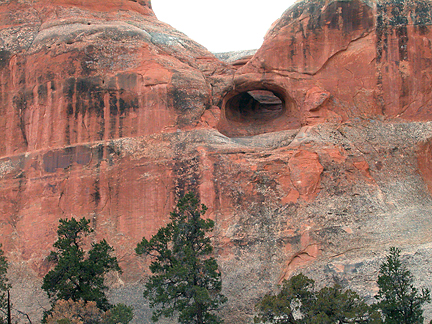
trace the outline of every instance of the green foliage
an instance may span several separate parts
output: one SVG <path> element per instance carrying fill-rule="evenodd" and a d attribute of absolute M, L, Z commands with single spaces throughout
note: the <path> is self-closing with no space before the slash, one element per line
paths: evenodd
<path fill-rule="evenodd" d="M 114 249 L 104 240 L 92 244 L 90 250 L 86 253 L 83 249 L 83 244 L 82 239 L 93 231 L 89 226 L 90 221 L 83 218 L 78 221 L 73 218 L 69 220 L 61 218 L 57 233 L 58 238 L 54 245 L 56 251 L 51 252 L 49 259 L 55 263 L 55 267 L 44 277 L 42 287 L 47 293 L 53 305 L 57 300 L 70 300 L 77 302 L 81 300 L 85 302 L 93 301 L 96 302 L 98 308 L 104 311 L 108 310 L 111 306 L 108 302 L 105 292 L 107 288 L 104 283 L 104 278 L 107 273 L 111 271 L 121 271 L 117 261 L 116 257 L 110 256 Z"/>
<path fill-rule="evenodd" d="M 400 250 L 396 248 L 392 247 L 385 261 L 381 264 L 377 282 L 379 290 L 375 297 L 378 301 L 377 305 L 381 310 L 384 317 L 384 323 L 393 324 L 411 324 L 424 323 L 422 306 L 431 301 L 429 289 L 422 288 L 421 292 L 413 286 L 413 276 L 404 264 L 400 261 Z"/>
<path fill-rule="evenodd" d="M 277 295 L 267 294 L 262 299 L 256 306 L 258 314 L 254 319 L 254 323 L 272 323 L 276 324 L 301 323 L 294 318 L 294 314 L 296 313 L 306 314 L 313 303 L 314 298 L 314 294 L 313 290 L 314 286 L 314 281 L 300 273 L 299 275 L 293 277 L 288 281 L 284 280 L 280 291 Z"/>
<path fill-rule="evenodd" d="M 106 324 L 126 324 L 130 322 L 133 318 L 133 308 L 124 304 L 120 304 L 122 303 L 116 305 L 105 313 L 103 316 L 103 323 Z"/>
<path fill-rule="evenodd" d="M 307 323 L 320 323 L 324 324 L 345 323 L 382 323 L 378 312 L 374 311 L 372 307 L 366 304 L 364 300 L 355 292 L 349 289 L 343 290 L 341 286 L 336 284 L 332 287 L 325 287 L 316 293 L 314 301 L 308 315 L 310 319 Z"/>
<path fill-rule="evenodd" d="M 152 320 L 157 322 L 162 316 L 171 318 L 178 314 L 179 323 L 187 323 L 212 324 L 221 323 L 220 318 L 213 313 L 226 301 L 226 297 L 221 294 L 222 283 L 216 260 L 211 256 L 213 249 L 210 239 L 207 235 L 214 228 L 214 222 L 210 220 L 205 220 L 200 217 L 205 214 L 207 209 L 205 205 L 200 205 L 198 200 L 191 192 L 180 199 L 174 212 L 170 214 L 171 222 L 157 232 L 149 241 L 145 238 L 137 245 L 136 253 L 140 255 L 146 255 L 153 258 L 150 268 L 152 274 L 145 286 L 144 296 L 149 299 L 151 308 L 155 308 L 153 313 Z"/>
<path fill-rule="evenodd" d="M 314 281 L 302 274 L 291 277 L 288 281 L 284 281 L 279 293 L 275 295 L 270 294 L 266 294 L 256 307 L 258 314 L 254 319 L 255 323 L 292 324 L 323 324 L 346 323 L 382 323 L 379 319 L 379 314 L 376 312 L 360 298 L 358 294 L 350 290 L 343 290 L 341 286 L 337 284 L 332 287 L 325 287 L 318 291 L 314 290 Z"/>
<path fill-rule="evenodd" d="M 7 321 L 7 292 L 9 288 L 10 290 L 10 285 L 8 282 L 7 276 L 8 264 L 6 258 L 2 249 L 2 245 L 0 243 L 0 310 L 2 314 L 0 314 L 0 323 L 6 323 Z"/>

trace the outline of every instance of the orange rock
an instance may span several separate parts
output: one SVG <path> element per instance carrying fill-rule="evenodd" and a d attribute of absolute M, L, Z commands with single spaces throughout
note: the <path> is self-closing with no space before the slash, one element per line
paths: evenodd
<path fill-rule="evenodd" d="M 323 168 L 319 161 L 318 155 L 315 153 L 303 150 L 301 150 L 293 156 L 289 161 L 290 176 L 293 185 L 297 190 L 302 198 L 307 199 L 312 199 L 319 191 L 319 187 L 320 179 Z"/>
<path fill-rule="evenodd" d="M 351 1 L 298 1 L 275 22 L 266 35 L 263 45 L 251 59 L 235 73 L 233 90 L 226 95 L 222 105 L 222 116 L 218 129 L 225 134 L 252 135 L 251 115 L 260 120 L 259 114 L 264 108 L 250 110 L 248 119 L 232 118 L 233 112 L 239 111 L 232 97 L 239 98 L 254 90 L 266 90 L 281 98 L 282 108 L 279 114 L 266 121 L 266 130 L 259 122 L 255 122 L 255 134 L 276 130 L 296 128 L 300 125 L 313 125 L 327 121 L 338 122 L 362 118 L 375 118 L 379 116 L 389 119 L 397 118 L 405 120 L 432 120 L 432 115 L 428 105 L 432 98 L 430 89 L 432 51 L 428 43 L 432 36 L 427 22 L 430 6 L 428 1 L 397 4 L 391 1 L 383 3 L 355 0 Z"/>
<path fill-rule="evenodd" d="M 0 155 L 7 155 L 49 147 L 53 147 L 126 137 L 132 137 L 160 133 L 167 129 L 196 125 L 211 99 L 211 89 L 205 77 L 217 69 L 224 69 L 224 65 L 205 49 L 168 25 L 159 22 L 153 14 L 149 1 L 112 0 L 103 3 L 91 0 L 81 1 L 68 0 L 20 2 L 14 0 L 8 5 L 0 5 L 3 14 L 0 25 L 6 45 L 0 53 L 1 63 L 0 69 L 2 92 L 0 106 L 5 112 L 5 118 L 0 123 L 0 132 L 9 135 L 0 139 Z M 22 32 L 18 36 L 13 28 L 21 28 Z"/>

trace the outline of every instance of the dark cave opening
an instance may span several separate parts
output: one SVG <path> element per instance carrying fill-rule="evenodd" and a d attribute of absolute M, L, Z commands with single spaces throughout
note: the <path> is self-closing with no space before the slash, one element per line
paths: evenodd
<path fill-rule="evenodd" d="M 252 90 L 240 93 L 229 99 L 226 103 L 225 108 L 226 119 L 237 122 L 264 122 L 276 119 L 284 114 L 285 110 L 285 103 L 281 95 L 272 91 L 266 90 Z"/>

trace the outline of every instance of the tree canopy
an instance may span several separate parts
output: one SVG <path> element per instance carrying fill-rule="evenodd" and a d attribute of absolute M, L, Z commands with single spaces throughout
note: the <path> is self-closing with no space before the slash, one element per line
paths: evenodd
<path fill-rule="evenodd" d="M 105 294 L 107 287 L 104 283 L 104 278 L 107 273 L 111 271 L 121 271 L 117 261 L 116 257 L 112 256 L 113 248 L 104 240 L 97 243 L 92 243 L 88 253 L 83 250 L 83 238 L 93 232 L 89 225 L 90 221 L 84 218 L 78 220 L 71 218 L 70 220 L 66 219 L 60 219 L 60 223 L 57 230 L 58 237 L 57 241 L 53 245 L 56 250 L 51 252 L 49 258 L 56 266 L 44 277 L 42 287 L 47 293 L 53 305 L 57 300 L 71 300 L 75 302 L 82 301 L 87 302 L 94 301 L 99 309 L 106 311 L 111 307 Z"/>
<path fill-rule="evenodd" d="M 430 295 L 430 291 L 424 287 L 420 291 L 413 285 L 414 279 L 411 273 L 400 259 L 400 250 L 392 246 L 386 259 L 381 265 L 377 282 L 379 290 L 375 297 L 378 301 L 377 305 L 382 311 L 384 318 L 384 323 L 393 324 L 419 324 L 424 322 L 422 306 L 431 301 Z"/>
<path fill-rule="evenodd" d="M 150 307 L 154 308 L 152 320 L 157 321 L 162 317 L 170 317 L 178 316 L 179 323 L 215 324 L 221 323 L 221 319 L 213 312 L 226 302 L 226 297 L 221 294 L 222 284 L 221 277 L 216 259 L 212 256 L 213 248 L 211 241 L 207 234 L 214 229 L 214 221 L 202 218 L 208 208 L 199 202 L 193 193 L 188 193 L 179 200 L 174 211 L 170 215 L 170 222 L 164 227 L 160 228 L 156 234 L 149 240 L 143 238 L 136 248 L 136 254 L 150 256 L 152 260 L 150 267 L 151 275 L 145 286 L 144 296 L 150 301 Z"/>
<path fill-rule="evenodd" d="M 315 288 L 315 282 L 301 273 L 284 281 L 279 293 L 275 294 L 268 294 L 263 297 L 256 307 L 258 314 L 254 319 L 255 323 L 290 324 L 331 324 L 354 323 L 382 323 L 379 319 L 379 314 L 368 305 L 364 301 L 358 294 L 348 289 L 344 290 L 338 283 L 331 287 L 325 287 L 317 291 Z"/>
<path fill-rule="evenodd" d="M 377 283 L 379 290 L 375 298 L 379 301 L 375 304 L 369 305 L 355 292 L 349 289 L 344 289 L 338 284 L 323 288 L 318 291 L 315 290 L 313 280 L 301 274 L 294 276 L 287 281 L 285 281 L 277 294 L 266 294 L 256 306 L 257 314 L 254 319 L 256 323 L 289 324 L 330 324 L 347 323 L 422 324 L 424 320 L 422 306 L 431 301 L 430 291 L 424 287 L 420 291 L 413 285 L 414 277 L 400 259 L 400 250 L 393 247 L 380 267 Z"/>

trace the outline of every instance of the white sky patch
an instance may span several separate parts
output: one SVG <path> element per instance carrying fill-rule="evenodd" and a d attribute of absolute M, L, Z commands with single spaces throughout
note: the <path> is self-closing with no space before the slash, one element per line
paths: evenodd
<path fill-rule="evenodd" d="M 187 35 L 192 39 L 204 46 L 211 52 L 223 52 L 254 49 L 259 48 L 267 31 L 271 26 L 283 13 L 287 9 L 296 1 L 293 0 L 178 0 L 152 0 L 152 8 L 159 20 L 169 24 Z"/>

